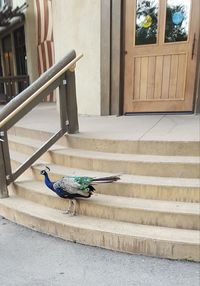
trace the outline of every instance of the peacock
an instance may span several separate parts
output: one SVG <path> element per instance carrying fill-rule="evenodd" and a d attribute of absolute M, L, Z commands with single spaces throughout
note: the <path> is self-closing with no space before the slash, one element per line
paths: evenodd
<path fill-rule="evenodd" d="M 54 192 L 60 197 L 65 199 L 69 199 L 69 205 L 67 211 L 64 213 L 75 215 L 76 213 L 76 199 L 79 198 L 89 198 L 94 194 L 95 190 L 96 189 L 92 186 L 94 185 L 104 183 L 112 183 L 119 180 L 121 178 L 118 176 L 113 176 L 94 178 L 96 177 L 78 176 L 65 176 L 61 178 L 61 179 L 54 182 L 51 181 L 48 175 L 50 168 L 46 166 L 41 172 L 41 174 L 45 176 L 44 181 L 46 186 Z"/>

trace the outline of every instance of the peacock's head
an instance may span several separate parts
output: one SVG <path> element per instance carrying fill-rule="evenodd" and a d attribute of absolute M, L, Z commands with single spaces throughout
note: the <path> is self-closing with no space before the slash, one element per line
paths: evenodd
<path fill-rule="evenodd" d="M 50 170 L 50 168 L 46 166 L 45 165 L 45 169 L 43 169 L 40 173 L 40 174 L 46 176 L 44 175 L 48 175 L 47 174 Z"/>

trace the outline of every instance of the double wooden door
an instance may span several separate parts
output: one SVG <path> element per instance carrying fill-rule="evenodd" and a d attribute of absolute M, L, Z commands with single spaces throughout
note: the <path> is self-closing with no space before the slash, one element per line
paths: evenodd
<path fill-rule="evenodd" d="M 193 111 L 195 79 L 198 49 L 199 25 L 199 16 L 200 0 L 124 0 L 125 22 L 125 52 L 124 93 L 124 113 L 133 112 L 168 112 L 189 111 Z"/>

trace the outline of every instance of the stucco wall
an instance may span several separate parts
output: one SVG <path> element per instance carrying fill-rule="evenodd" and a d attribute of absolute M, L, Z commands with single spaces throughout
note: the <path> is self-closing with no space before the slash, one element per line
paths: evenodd
<path fill-rule="evenodd" d="M 79 114 L 100 114 L 100 0 L 52 0 L 53 9 L 53 31 L 55 50 L 55 62 L 61 59 L 69 50 L 74 49 L 76 50 L 77 54 L 83 53 L 84 57 L 78 62 L 76 70 L 76 79 L 78 107 Z"/>
<path fill-rule="evenodd" d="M 12 1 L 13 5 L 14 8 L 18 6 L 22 6 L 26 1 L 24 0 L 14 0 Z"/>

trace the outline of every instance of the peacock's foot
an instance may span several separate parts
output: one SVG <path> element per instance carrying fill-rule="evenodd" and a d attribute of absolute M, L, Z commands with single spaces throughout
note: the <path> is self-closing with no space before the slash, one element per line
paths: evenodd
<path fill-rule="evenodd" d="M 68 214 L 72 213 L 68 210 L 67 210 L 62 213 L 64 214 Z"/>
<path fill-rule="evenodd" d="M 66 214 L 70 216 L 76 216 L 76 212 L 68 211 L 69 210 L 65 211 L 64 210 L 63 214 Z"/>
<path fill-rule="evenodd" d="M 64 212 L 63 213 L 63 214 L 67 214 L 73 216 L 77 215 L 76 214 L 76 203 L 77 205 L 76 200 L 69 200 L 69 205 L 68 209 Z"/>

